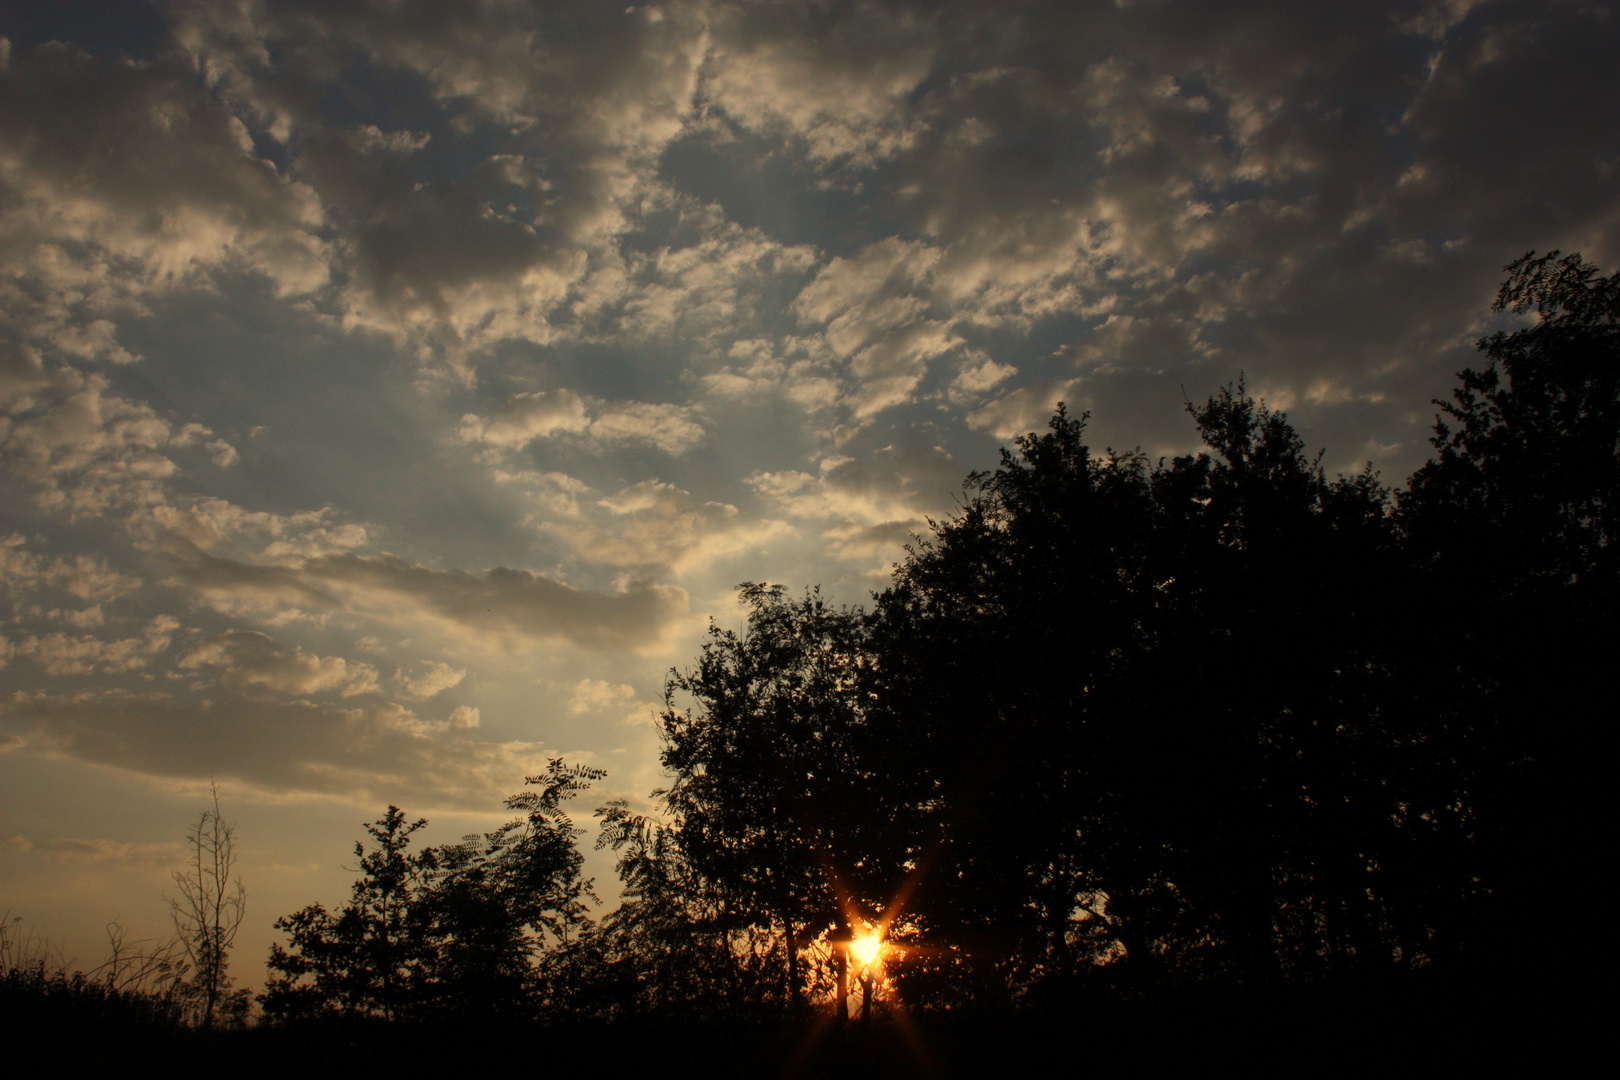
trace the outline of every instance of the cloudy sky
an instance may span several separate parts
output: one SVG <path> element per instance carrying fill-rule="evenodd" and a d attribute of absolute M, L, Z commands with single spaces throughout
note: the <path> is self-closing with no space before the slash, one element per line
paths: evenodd
<path fill-rule="evenodd" d="M 643 799 L 659 782 L 651 712 L 668 669 L 693 658 L 709 619 L 736 624 L 735 584 L 765 579 L 859 603 L 882 582 L 908 536 L 958 505 L 962 478 L 1064 401 L 1092 413 L 1093 444 L 1172 455 L 1196 441 L 1183 407 L 1237 378 L 1290 416 L 1331 472 L 1373 465 L 1396 484 L 1424 459 L 1434 410 L 1483 329 L 1503 264 L 1530 249 L 1579 251 L 1608 270 L 1620 263 L 1620 15 L 1607 2 L 923 3 L 284 2 L 50 3 L 7 3 L 0 41 L 0 906 L 92 962 L 109 918 L 160 931 L 166 878 L 212 777 L 240 828 L 250 911 L 237 969 L 256 982 L 277 915 L 344 897 L 358 828 L 391 802 L 433 819 L 435 841 L 498 822 L 500 801 L 555 754 L 610 770 L 603 793 Z"/>

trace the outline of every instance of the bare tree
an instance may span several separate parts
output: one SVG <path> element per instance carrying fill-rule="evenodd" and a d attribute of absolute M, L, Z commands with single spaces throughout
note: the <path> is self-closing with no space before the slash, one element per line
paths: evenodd
<path fill-rule="evenodd" d="M 212 1027 L 219 1013 L 240 1013 L 248 998 L 244 992 L 231 993 L 227 955 L 245 915 L 246 893 L 239 876 L 232 877 L 237 858 L 234 825 L 221 817 L 217 787 L 214 783 L 212 807 L 201 812 L 197 823 L 186 835 L 189 852 L 188 866 L 172 875 L 182 895 L 169 899 L 173 923 L 193 973 L 188 987 L 203 1027 Z"/>
<path fill-rule="evenodd" d="M 185 944 L 177 937 L 162 939 L 129 939 L 129 927 L 115 920 L 107 924 L 108 956 L 101 964 L 85 973 L 90 978 L 100 980 L 112 992 L 149 995 L 171 1002 L 181 990 L 187 968 Z"/>

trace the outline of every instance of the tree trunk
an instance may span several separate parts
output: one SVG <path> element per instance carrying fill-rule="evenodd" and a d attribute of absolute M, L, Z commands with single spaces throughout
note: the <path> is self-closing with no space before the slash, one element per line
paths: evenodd
<path fill-rule="evenodd" d="M 789 995 L 790 1011 L 796 1014 L 801 1007 L 797 952 L 794 928 L 791 920 L 784 917 L 784 947 L 786 959 L 786 967 Z"/>

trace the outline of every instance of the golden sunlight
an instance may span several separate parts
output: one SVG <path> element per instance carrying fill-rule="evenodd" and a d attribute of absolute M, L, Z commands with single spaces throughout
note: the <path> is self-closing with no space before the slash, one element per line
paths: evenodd
<path fill-rule="evenodd" d="M 877 960 L 882 949 L 882 941 L 876 934 L 868 934 L 856 938 L 850 942 L 850 952 L 862 967 L 871 967 Z"/>

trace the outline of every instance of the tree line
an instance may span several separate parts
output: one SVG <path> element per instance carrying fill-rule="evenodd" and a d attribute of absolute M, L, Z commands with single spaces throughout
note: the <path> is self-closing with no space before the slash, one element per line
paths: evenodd
<path fill-rule="evenodd" d="M 1620 511 L 1620 277 L 1556 252 L 1511 263 L 1493 310 L 1536 315 L 1530 325 L 1482 339 L 1483 367 L 1464 371 L 1434 425 L 1434 457 L 1397 490 L 1371 471 L 1329 478 L 1286 419 L 1236 384 L 1188 410 L 1206 450 L 1168 460 L 1089 447 L 1083 417 L 1059 407 L 1046 432 L 1017 438 L 996 469 L 968 476 L 960 510 L 915 540 L 870 608 L 833 607 L 813 590 L 744 584 L 745 627 L 712 629 L 694 665 L 671 673 L 659 722 L 668 779 L 648 817 L 618 801 L 599 808 L 599 846 L 616 850 L 624 901 L 599 923 L 588 919 L 576 827 L 562 805 L 602 774 L 558 762 L 507 805 L 527 815 L 496 833 L 408 855 L 412 824 L 395 807 L 371 827 L 352 901 L 337 914 L 315 906 L 283 919 L 264 1010 L 272 1019 L 345 1012 L 393 1017 L 463 1011 L 600 1017 L 781 1015 L 831 992 L 842 939 L 863 928 L 884 935 L 886 993 L 910 1008 L 1029 1005 L 1098 993 L 1130 998 L 1192 985 L 1280 986 L 1423 971 L 1532 974 L 1582 955 L 1597 921 L 1586 876 L 1598 797 L 1585 765 L 1616 629 L 1615 517 Z"/>
<path fill-rule="evenodd" d="M 1086 1000 L 1156 1000 L 1194 988 L 1291 988 L 1430 976 L 1532 987 L 1591 962 L 1599 924 L 1591 875 L 1602 812 L 1595 748 L 1617 628 L 1616 515 L 1620 513 L 1620 276 L 1556 252 L 1512 262 L 1493 309 L 1535 318 L 1478 342 L 1485 363 L 1465 371 L 1435 420 L 1432 459 L 1397 489 L 1370 470 L 1330 478 L 1286 419 L 1235 384 L 1187 410 L 1205 449 L 1168 460 L 1088 446 L 1086 420 L 1059 406 L 1046 431 L 1017 438 L 994 469 L 968 476 L 959 510 L 915 540 L 869 607 L 843 607 L 775 585 L 743 584 L 744 627 L 713 626 L 693 665 L 670 672 L 659 722 L 667 780 L 646 816 L 620 800 L 596 808 L 597 847 L 615 850 L 623 901 L 598 921 L 570 808 L 604 773 L 558 760 L 505 804 L 517 816 L 497 831 L 413 851 L 418 821 L 391 805 L 355 847 L 360 877 L 339 909 L 315 904 L 280 919 L 261 1007 L 274 1024 L 358 1016 L 383 1021 L 725 1019 L 798 1015 L 853 974 L 849 937 L 876 933 L 888 944 L 860 973 L 890 1009 L 1041 1009 Z M 193 831 L 176 924 L 189 955 L 188 999 L 205 1024 L 243 1008 L 224 964 L 243 894 L 229 887 L 232 844 L 216 803 Z"/>

